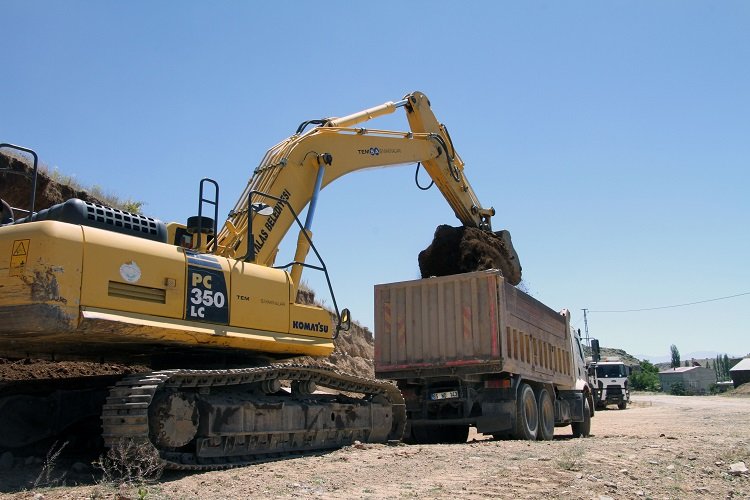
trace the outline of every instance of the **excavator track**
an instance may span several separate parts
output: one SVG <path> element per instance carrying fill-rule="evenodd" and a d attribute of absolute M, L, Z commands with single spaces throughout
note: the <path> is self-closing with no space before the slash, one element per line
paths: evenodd
<path fill-rule="evenodd" d="M 224 469 L 275 460 L 299 454 L 343 447 L 356 442 L 387 442 L 401 439 L 406 421 L 404 398 L 395 385 L 389 382 L 361 378 L 329 369 L 289 364 L 251 368 L 219 370 L 165 370 L 130 376 L 120 381 L 111 389 L 102 413 L 103 438 L 107 447 L 116 447 L 120 441 L 148 442 L 155 448 L 168 469 L 202 471 Z M 293 383 L 291 392 L 279 388 L 281 380 Z M 315 387 L 338 391 L 344 395 L 315 391 Z M 363 395 L 354 398 L 349 393 Z"/>

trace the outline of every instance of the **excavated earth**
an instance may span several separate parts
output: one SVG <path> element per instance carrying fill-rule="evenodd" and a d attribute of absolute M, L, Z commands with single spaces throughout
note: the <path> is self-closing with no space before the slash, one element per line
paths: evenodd
<path fill-rule="evenodd" d="M 444 276 L 463 273 L 493 269 L 499 269 L 507 280 L 513 284 L 517 284 L 521 278 L 519 274 L 511 268 L 511 262 L 516 257 L 511 255 L 511 251 L 497 234 L 479 229 L 474 227 L 441 225 L 436 228 L 433 240 L 429 246 L 418 255 L 418 262 L 422 278 Z"/>

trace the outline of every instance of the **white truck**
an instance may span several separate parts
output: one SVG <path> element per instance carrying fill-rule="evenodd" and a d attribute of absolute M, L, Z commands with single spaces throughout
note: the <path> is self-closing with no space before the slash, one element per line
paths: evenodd
<path fill-rule="evenodd" d="M 594 388 L 594 401 L 596 409 L 599 410 L 605 409 L 607 405 L 614 404 L 621 410 L 626 409 L 630 399 L 630 394 L 628 380 L 630 372 L 629 366 L 616 357 L 606 357 L 589 363 L 589 374 L 592 379 L 591 383 Z M 595 356 L 595 360 L 599 357 L 598 348 L 594 350 Z"/>
<path fill-rule="evenodd" d="M 492 270 L 375 286 L 375 368 L 377 377 L 395 380 L 405 399 L 407 415 L 405 441 L 418 443 L 465 442 L 472 425 L 481 433 L 490 434 L 499 439 L 506 438 L 551 440 L 556 427 L 571 425 L 574 437 L 588 436 L 594 409 L 592 388 L 589 384 L 579 334 L 570 328 L 568 311 L 557 312 L 507 283 L 498 271 Z"/>

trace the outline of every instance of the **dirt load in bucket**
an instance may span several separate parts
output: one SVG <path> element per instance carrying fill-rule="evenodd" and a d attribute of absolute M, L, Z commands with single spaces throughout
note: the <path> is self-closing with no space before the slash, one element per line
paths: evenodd
<path fill-rule="evenodd" d="M 432 243 L 418 255 L 419 266 L 422 278 L 444 276 L 491 269 L 499 269 L 508 282 L 516 286 L 521 280 L 521 267 L 518 261 L 518 257 L 513 249 L 510 238 L 510 234 L 506 231 L 493 232 L 485 231 L 475 227 L 440 225 L 436 229 Z"/>

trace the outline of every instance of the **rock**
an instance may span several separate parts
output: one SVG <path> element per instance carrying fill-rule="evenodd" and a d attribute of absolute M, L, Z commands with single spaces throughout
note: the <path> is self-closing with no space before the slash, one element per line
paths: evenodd
<path fill-rule="evenodd" d="M 45 498 L 43 494 L 39 493 L 36 493 L 33 497 L 34 500 L 43 500 Z"/>
<path fill-rule="evenodd" d="M 6 470 L 11 469 L 14 465 L 14 455 L 9 451 L 7 451 L 0 456 L 0 470 Z"/>
<path fill-rule="evenodd" d="M 674 470 L 675 468 L 676 467 L 672 464 L 671 464 L 666 467 L 667 470 Z"/>
<path fill-rule="evenodd" d="M 748 473 L 748 469 L 745 463 L 743 462 L 736 462 L 738 463 L 731 464 L 730 467 L 730 474 L 737 476 Z"/>

